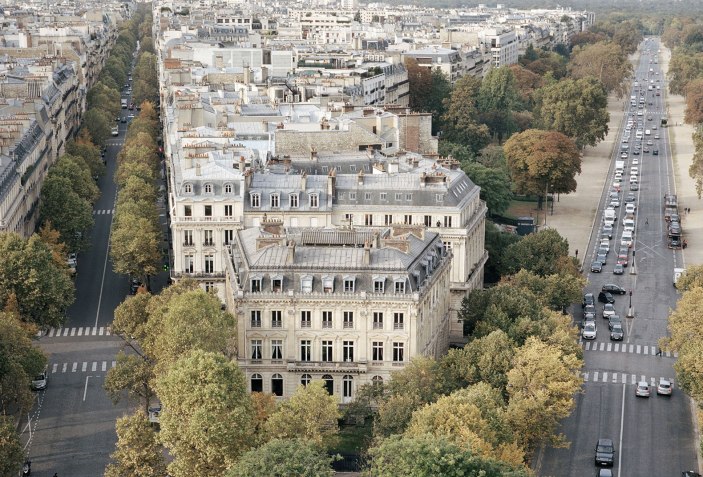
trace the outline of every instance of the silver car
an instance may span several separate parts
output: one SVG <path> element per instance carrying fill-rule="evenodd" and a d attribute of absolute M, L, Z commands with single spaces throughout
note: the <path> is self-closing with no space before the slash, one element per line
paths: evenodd
<path fill-rule="evenodd" d="M 649 397 L 650 395 L 650 388 L 649 384 L 645 381 L 641 381 L 637 383 L 636 392 L 636 396 L 639 397 Z"/>
<path fill-rule="evenodd" d="M 31 383 L 31 388 L 34 390 L 42 390 L 46 389 L 47 383 L 48 374 L 46 368 L 43 372 L 34 377 Z"/>
<path fill-rule="evenodd" d="M 588 340 L 592 340 L 596 338 L 597 332 L 597 328 L 595 322 L 589 321 L 584 324 L 582 332 L 582 338 Z"/>
<path fill-rule="evenodd" d="M 660 377 L 659 382 L 657 388 L 657 394 L 660 395 L 664 395 L 671 396 L 672 392 L 672 385 L 670 381 L 666 379 Z"/>

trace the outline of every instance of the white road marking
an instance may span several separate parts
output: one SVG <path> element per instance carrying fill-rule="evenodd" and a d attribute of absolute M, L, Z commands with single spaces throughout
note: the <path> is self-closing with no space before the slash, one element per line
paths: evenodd
<path fill-rule="evenodd" d="M 87 362 L 83 362 L 82 365 L 82 372 L 86 372 L 87 370 Z"/>
<path fill-rule="evenodd" d="M 78 363 L 76 362 L 74 362 L 72 366 L 71 372 L 75 373 L 76 372 Z"/>
<path fill-rule="evenodd" d="M 102 364 L 102 370 L 104 373 L 107 369 L 107 361 L 103 361 Z"/>
<path fill-rule="evenodd" d="M 95 372 L 97 369 L 97 362 L 93 362 L 92 365 L 91 372 Z"/>

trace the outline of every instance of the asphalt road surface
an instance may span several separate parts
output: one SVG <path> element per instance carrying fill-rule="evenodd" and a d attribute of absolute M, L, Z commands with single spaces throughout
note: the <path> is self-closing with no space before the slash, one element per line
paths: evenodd
<path fill-rule="evenodd" d="M 538 455 L 535 467 L 539 476 L 574 477 L 596 475 L 595 446 L 598 438 L 612 438 L 616 447 L 614 475 L 621 477 L 657 476 L 679 477 L 683 470 L 697 469 L 697 462 L 690 399 L 677 388 L 673 367 L 676 357 L 668 353 L 658 356 L 657 341 L 667 335 L 667 318 L 678 297 L 673 284 L 673 269 L 682 263 L 680 251 L 668 249 L 666 223 L 663 217 L 663 198 L 665 193 L 675 193 L 668 130 L 660 125 L 666 110 L 664 99 L 666 83 L 658 61 L 659 38 L 647 40 L 641 48 L 642 55 L 633 80 L 639 83 L 636 95 L 637 104 L 644 91 L 644 108 L 631 107 L 629 94 L 625 99 L 627 113 L 620 127 L 609 175 L 599 206 L 600 215 L 610 201 L 608 197 L 612 188 L 615 160 L 623 160 L 621 146 L 627 120 L 633 120 L 622 186 L 621 201 L 629 191 L 629 173 L 634 157 L 639 159 L 639 184 L 634 243 L 631 249 L 630 264 L 623 275 L 614 275 L 613 271 L 623 229 L 624 203 L 617 209 L 618 217 L 610 245 L 608 260 L 601 273 L 589 273 L 587 292 L 598 293 L 604 283 L 614 283 L 632 291 L 632 318 L 627 318 L 630 305 L 630 295 L 615 295 L 615 309 L 623 318 L 625 333 L 624 342 L 610 342 L 607 320 L 601 318 L 602 304 L 597 305 L 597 339 L 584 343 L 583 393 L 576 397 L 576 410 L 563 422 L 560 430 L 571 444 L 567 449 L 546 448 Z M 662 376 L 675 383 L 672 397 L 657 396 L 655 387 L 650 398 L 635 397 L 636 382 L 643 380 L 655 384 Z M 633 155 L 636 129 L 650 129 L 652 134 L 643 136 L 643 146 L 650 139 L 653 144 L 650 149 L 658 146 L 659 155 L 644 152 Z M 589 270 L 600 240 L 602 221 L 599 216 L 592 234 L 588 253 L 584 259 L 584 268 Z M 580 307 L 576 307 L 574 318 L 577 324 L 582 320 Z M 685 219 L 682 230 L 686 234 Z"/>

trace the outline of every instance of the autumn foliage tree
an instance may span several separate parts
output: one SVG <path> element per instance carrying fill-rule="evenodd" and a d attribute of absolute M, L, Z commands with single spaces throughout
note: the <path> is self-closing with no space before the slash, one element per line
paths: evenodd
<path fill-rule="evenodd" d="M 703 122 L 703 77 L 692 81 L 686 86 L 685 93 L 686 107 L 685 112 L 684 121 L 689 124 L 697 125 Z"/>
<path fill-rule="evenodd" d="M 632 66 L 621 46 L 614 42 L 600 42 L 578 47 L 573 50 L 569 65 L 570 76 L 575 79 L 593 77 L 600 81 L 608 93 L 613 93 L 619 98 L 626 94 L 630 86 L 628 80 L 632 74 Z"/>

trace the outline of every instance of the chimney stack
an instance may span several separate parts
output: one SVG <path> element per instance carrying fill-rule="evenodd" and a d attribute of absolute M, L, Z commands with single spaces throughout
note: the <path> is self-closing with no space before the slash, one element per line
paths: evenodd
<path fill-rule="evenodd" d="M 294 263 L 295 255 L 295 241 L 293 240 L 289 240 L 287 246 L 287 253 L 286 264 L 290 265 Z"/>

